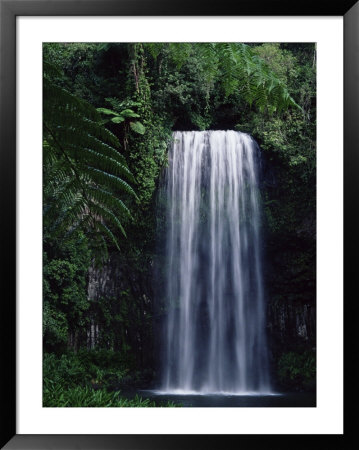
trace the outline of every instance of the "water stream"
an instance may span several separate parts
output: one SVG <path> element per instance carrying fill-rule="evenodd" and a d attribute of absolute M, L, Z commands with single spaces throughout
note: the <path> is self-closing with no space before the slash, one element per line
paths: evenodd
<path fill-rule="evenodd" d="M 232 131 L 174 132 L 174 142 L 169 151 L 169 164 L 163 186 L 167 197 L 166 222 L 165 276 L 166 320 L 164 335 L 164 354 L 162 360 L 161 391 L 169 393 L 232 394 L 267 394 L 271 392 L 268 370 L 268 361 L 265 328 L 265 295 L 263 286 L 260 225 L 261 215 L 258 187 L 260 152 L 256 143 L 248 134 Z"/>

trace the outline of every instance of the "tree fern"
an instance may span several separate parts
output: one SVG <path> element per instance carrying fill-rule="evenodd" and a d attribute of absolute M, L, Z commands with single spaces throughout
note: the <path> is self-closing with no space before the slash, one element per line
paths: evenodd
<path fill-rule="evenodd" d="M 290 95 L 285 85 L 269 68 L 263 59 L 253 53 L 250 46 L 242 43 L 221 43 L 167 44 L 144 44 L 154 58 L 158 58 L 161 52 L 165 49 L 169 52 L 169 56 L 177 67 L 181 67 L 192 50 L 199 56 L 202 64 L 202 75 L 205 83 L 209 85 L 215 81 L 221 85 L 226 97 L 237 92 L 242 93 L 244 100 L 251 105 L 256 105 L 259 110 L 280 111 L 291 106 L 300 108 Z"/>
<path fill-rule="evenodd" d="M 269 69 L 264 60 L 253 54 L 250 47 L 246 44 L 226 43 L 220 43 L 214 45 L 216 52 L 217 52 L 223 87 L 227 96 L 231 94 L 236 90 L 244 87 L 245 98 L 250 104 L 255 103 L 261 112 L 266 108 L 273 111 L 279 111 L 290 106 L 299 107 L 290 95 L 286 87 L 274 73 Z"/>
<path fill-rule="evenodd" d="M 123 223 L 131 218 L 129 210 L 122 199 L 136 195 L 129 183 L 134 182 L 132 174 L 129 170 L 124 157 L 118 152 L 119 144 L 118 138 L 101 124 L 101 115 L 93 106 L 62 88 L 57 81 L 61 75 L 55 67 L 45 62 L 43 84 L 43 119 L 44 209 L 44 219 L 51 232 L 60 237 L 64 238 L 75 229 L 80 228 L 90 236 L 97 256 L 107 254 L 106 241 L 119 248 L 117 234 L 126 235 Z M 137 117 L 137 114 L 130 110 L 124 110 L 124 117 Z"/>

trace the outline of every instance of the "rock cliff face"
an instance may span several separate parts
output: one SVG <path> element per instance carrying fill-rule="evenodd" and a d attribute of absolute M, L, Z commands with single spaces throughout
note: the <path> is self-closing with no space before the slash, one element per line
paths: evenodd
<path fill-rule="evenodd" d="M 286 303 L 284 302 L 280 304 L 269 304 L 267 314 L 267 329 L 273 352 L 283 351 L 305 346 L 315 347 L 316 329 L 316 309 L 314 305 L 296 303 L 298 304 Z"/>
<path fill-rule="evenodd" d="M 90 267 L 88 277 L 88 297 L 89 301 L 92 305 L 96 306 L 101 299 L 112 298 L 118 299 L 119 303 L 121 300 L 121 288 L 123 275 L 121 272 L 120 262 L 118 257 L 111 255 L 107 263 L 103 265 L 100 270 L 94 267 L 95 266 Z M 102 329 L 101 324 L 95 319 L 97 315 L 94 316 L 90 321 L 87 332 L 87 344 L 88 348 L 95 348 L 98 343 Z"/>
<path fill-rule="evenodd" d="M 115 297 L 119 295 L 123 284 L 122 279 L 124 275 L 121 271 L 121 266 L 119 258 L 112 254 L 107 262 L 99 270 L 92 266 L 89 270 L 88 287 L 88 297 L 90 301 L 98 300 L 101 297 Z"/>
<path fill-rule="evenodd" d="M 310 348 L 315 347 L 316 335 L 316 298 L 315 267 L 315 252 L 304 245 L 302 250 L 297 248 L 291 251 L 279 248 L 276 255 L 272 259 L 272 264 L 266 278 L 267 300 L 267 330 L 272 347 L 274 356 L 281 351 L 304 348 Z"/>
<path fill-rule="evenodd" d="M 295 282 L 290 296 L 279 295 L 269 298 L 267 305 L 267 330 L 272 384 L 274 389 L 280 390 L 315 390 L 315 363 L 316 341 L 316 311 L 315 292 L 307 291 L 300 299 L 296 298 L 298 286 Z"/>
<path fill-rule="evenodd" d="M 138 367 L 151 366 L 153 349 L 152 314 L 152 285 L 150 275 L 152 268 L 144 261 L 140 269 L 136 264 L 132 265 L 121 253 L 117 252 L 110 255 L 109 260 L 99 269 L 91 266 L 88 277 L 88 298 L 91 305 L 90 310 L 93 311 L 87 331 L 87 348 L 94 348 L 98 346 L 108 348 L 121 352 L 125 358 L 129 359 Z"/>
<path fill-rule="evenodd" d="M 304 360 L 304 355 L 315 355 L 316 339 L 316 228 L 315 205 L 315 190 L 308 180 L 293 187 L 292 173 L 286 173 L 286 165 L 274 156 L 271 161 L 262 152 L 262 183 L 261 190 L 264 207 L 263 222 L 265 265 L 265 286 L 267 297 L 267 331 L 272 367 L 273 377 L 277 378 L 279 366 L 287 360 L 289 371 L 296 368 L 291 365 L 295 358 Z M 294 356 L 289 358 L 288 353 Z"/>

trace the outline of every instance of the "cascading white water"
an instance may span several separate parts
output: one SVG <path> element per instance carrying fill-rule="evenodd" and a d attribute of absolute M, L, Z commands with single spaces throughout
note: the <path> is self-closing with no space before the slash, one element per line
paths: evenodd
<path fill-rule="evenodd" d="M 233 393 L 264 393 L 270 391 L 268 372 L 267 347 L 265 333 L 265 320 L 260 233 L 260 204 L 258 198 L 258 170 L 260 155 L 258 146 L 248 134 L 232 131 L 174 132 L 174 142 L 169 151 L 169 161 L 164 188 L 167 195 L 166 247 L 165 256 L 167 313 L 162 376 L 162 391 L 213 393 L 224 392 Z"/>

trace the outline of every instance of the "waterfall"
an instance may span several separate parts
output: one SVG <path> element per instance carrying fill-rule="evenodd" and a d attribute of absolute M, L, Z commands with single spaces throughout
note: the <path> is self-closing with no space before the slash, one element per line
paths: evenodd
<path fill-rule="evenodd" d="M 166 239 L 165 258 L 165 286 L 164 293 L 166 320 L 163 338 L 164 352 L 162 360 L 162 391 L 210 393 L 264 393 L 269 391 L 267 347 L 265 333 L 265 306 L 263 285 L 260 228 L 261 210 L 258 195 L 258 169 L 260 161 L 260 151 L 254 140 L 248 134 L 232 131 L 174 132 L 174 141 L 169 151 L 169 163 L 162 189 L 166 199 L 166 232 L 162 239 Z"/>

